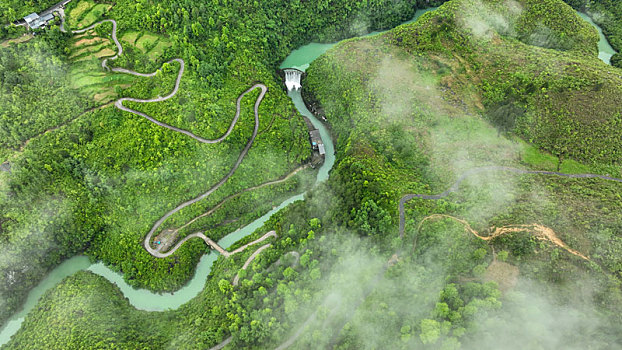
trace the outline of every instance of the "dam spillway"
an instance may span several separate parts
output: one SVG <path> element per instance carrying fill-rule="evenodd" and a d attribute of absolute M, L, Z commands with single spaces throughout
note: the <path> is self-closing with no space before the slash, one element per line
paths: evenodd
<path fill-rule="evenodd" d="M 297 69 L 287 68 L 288 69 L 284 69 L 285 77 L 285 84 L 288 90 L 288 91 L 297 90 L 301 89 L 301 80 L 302 74 L 303 72 Z"/>

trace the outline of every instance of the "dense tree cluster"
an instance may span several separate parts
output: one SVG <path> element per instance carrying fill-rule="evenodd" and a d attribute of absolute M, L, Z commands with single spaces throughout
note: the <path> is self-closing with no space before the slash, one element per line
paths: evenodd
<path fill-rule="evenodd" d="M 590 322 L 593 332 L 606 335 L 595 340 L 573 326 L 559 330 L 558 345 L 609 348 L 619 343 L 622 310 L 620 286 L 620 184 L 586 180 L 498 175 L 467 181 L 455 195 L 440 201 L 414 200 L 406 205 L 406 238 L 398 239 L 398 199 L 405 193 L 442 193 L 465 169 L 493 164 L 615 174 L 619 153 L 606 153 L 619 145 L 614 108 L 619 108 L 617 78 L 602 76 L 591 48 L 582 53 L 567 48 L 593 39 L 580 22 L 551 16 L 548 25 L 571 38 L 554 52 L 501 36 L 492 42 L 471 37 L 472 31 L 457 30 L 451 20 L 468 0 L 454 0 L 455 7 L 445 6 L 416 23 L 379 36 L 344 42 L 309 67 L 304 94 L 324 107 L 336 140 L 337 158 L 330 180 L 307 193 L 304 199 L 273 216 L 260 230 L 233 246 L 239 246 L 274 228 L 279 236 L 244 271 L 240 268 L 256 248 L 216 261 L 202 293 L 178 310 L 151 314 L 134 310 L 112 284 L 89 273 L 77 273 L 46 293 L 7 348 L 91 348 L 209 348 L 231 337 L 232 348 L 276 348 L 304 327 L 293 348 L 331 348 L 454 349 L 496 336 L 497 326 L 511 325 L 517 310 L 533 311 L 531 296 L 551 295 L 550 304 L 573 308 L 572 315 L 584 320 L 596 313 L 603 322 Z M 164 211 L 202 192 L 226 173 L 252 130 L 251 110 L 256 94 L 243 100 L 243 116 L 228 140 L 216 146 L 203 146 L 113 108 L 94 111 L 55 131 L 33 139 L 13 161 L 12 173 L 0 172 L 0 248 L 10 253 L 0 269 L 10 276 L 0 288 L 6 318 L 43 273 L 66 257 L 82 251 L 114 265 L 132 285 L 157 290 L 175 290 L 188 279 L 205 248 L 202 242 L 189 242 L 173 257 L 156 260 L 141 248 L 143 236 Z M 168 36 L 173 43 L 154 64 L 132 49 L 113 64 L 148 72 L 172 57 L 183 57 L 189 65 L 178 96 L 159 104 L 129 106 L 206 137 L 219 137 L 228 127 L 237 96 L 257 80 L 268 84 L 269 92 L 260 109 L 260 135 L 237 174 L 211 198 L 179 213 L 166 224 L 176 228 L 244 189 L 281 176 L 303 163 L 309 154 L 304 127 L 278 83 L 274 69 L 291 49 L 309 40 L 332 40 L 380 27 L 391 26 L 404 18 L 398 11 L 411 1 L 294 1 L 242 2 L 229 0 L 152 2 L 119 0 L 108 16 L 118 19 L 121 31 L 146 30 Z M 215 240 L 260 215 L 309 181 L 302 176 L 282 185 L 242 195 L 180 234 L 207 228 Z M 537 221 L 555 230 L 566 244 L 591 256 L 589 262 L 546 240 L 521 230 L 484 243 L 459 221 L 446 218 L 422 221 L 433 213 L 462 218 L 483 234 L 494 227 Z M 171 63 L 155 76 L 118 89 L 118 96 L 151 97 L 169 92 L 179 66 Z M 559 102 L 574 98 L 585 103 L 572 112 L 593 113 L 608 122 L 575 125 Z M 552 0 L 533 7 L 540 13 L 560 13 L 561 2 Z M 515 269 L 544 291 L 539 295 L 510 276 Z M 55 28 L 33 43 L 54 41 Z M 535 146 L 505 137 L 515 131 Z M 504 133 L 499 133 L 478 115 L 486 114 Z M 507 269 L 510 277 L 500 279 L 495 269 Z M 549 118 L 531 126 L 534 114 Z M 580 295 L 584 281 L 594 289 Z M 541 334 L 532 341 L 549 345 Z M 546 122 L 557 122 L 558 129 L 546 128 Z M 567 26 L 582 26 L 570 34 Z"/>
<path fill-rule="evenodd" d="M 45 9 L 58 2 L 55 0 L 28 0 L 24 1 L 14 0 L 5 0 L 0 5 L 0 23 L 4 25 L 20 19 L 33 12 L 40 12 Z"/>
<path fill-rule="evenodd" d="M 4 49 L 0 50 L 0 83 L 2 91 L 0 95 L 0 148 L 17 149 L 32 137 L 75 118 L 93 104 L 82 95 L 71 89 L 67 77 L 68 66 L 58 55 L 59 48 L 55 40 L 24 43 L 20 45 L 13 45 Z"/>
<path fill-rule="evenodd" d="M 2 89 L 0 112 L 2 136 L 0 154 L 11 163 L 12 173 L 3 173 L 2 232 L 4 250 L 14 251 L 10 259 L 1 259 L 3 269 L 19 279 L 3 279 L 2 294 L 6 301 L 1 320 L 16 310 L 30 288 L 51 268 L 67 257 L 82 252 L 113 265 L 133 285 L 154 290 L 175 290 L 191 277 L 196 262 L 206 249 L 201 242 L 191 242 L 173 258 L 154 260 L 142 247 L 142 239 L 152 224 L 174 205 L 199 195 L 224 176 L 249 137 L 253 126 L 252 111 L 255 95 L 243 100 L 243 114 L 229 139 L 216 146 L 200 146 L 183 136 L 158 127 L 139 117 L 121 112 L 84 96 L 117 82 L 114 95 L 147 98 L 169 93 L 178 69 L 173 63 L 153 78 L 127 80 L 111 74 L 105 87 L 86 73 L 73 74 L 74 67 L 86 65 L 89 58 L 74 54 L 82 48 L 77 43 L 109 38 L 111 27 L 107 23 L 79 40 L 70 40 L 71 34 L 62 34 L 56 24 L 43 31 L 29 42 L 0 50 Z M 79 21 L 70 15 L 77 6 L 86 6 L 79 19 L 96 21 L 106 17 L 115 18 L 119 24 L 119 38 L 127 31 L 149 31 L 166 36 L 172 45 L 155 61 L 129 46 L 128 52 L 109 64 L 144 72 L 152 71 L 171 58 L 182 57 L 187 64 L 180 92 L 175 98 L 158 104 L 127 104 L 164 121 L 209 138 L 219 137 L 226 130 L 234 113 L 236 96 L 259 80 L 269 86 L 269 93 L 260 108 L 260 135 L 234 178 L 208 200 L 183 211 L 166 224 L 177 227 L 205 212 L 221 200 L 233 194 L 287 174 L 307 159 L 310 153 L 304 123 L 297 116 L 275 77 L 274 69 L 291 49 L 309 40 L 333 40 L 359 33 L 352 29 L 354 20 L 365 19 L 365 30 L 396 25 L 416 10 L 412 1 L 341 2 L 337 5 L 322 2 L 254 2 L 214 1 L 210 3 L 171 0 L 154 4 L 148 1 L 119 1 L 108 11 L 91 11 L 106 2 L 72 1 L 66 9 L 68 27 Z M 293 192 L 300 191 L 299 183 L 310 183 L 296 178 L 282 185 L 266 188 L 231 201 L 213 216 L 197 221 L 192 228 L 203 229 L 216 226 L 211 235 L 216 239 L 256 218 Z M 51 2 L 9 3 L 0 7 L 1 18 L 17 19 L 32 11 L 42 12 Z M 101 58 L 92 57 L 94 70 L 99 70 Z M 79 91 L 71 88 L 76 85 L 86 86 Z M 219 220 L 231 223 L 219 227 Z"/>

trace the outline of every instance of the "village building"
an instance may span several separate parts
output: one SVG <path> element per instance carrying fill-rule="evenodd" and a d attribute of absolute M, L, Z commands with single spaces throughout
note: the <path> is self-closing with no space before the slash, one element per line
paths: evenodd
<path fill-rule="evenodd" d="M 36 13 L 32 13 L 23 18 L 29 28 L 32 29 L 37 29 L 45 27 L 49 22 L 51 22 L 54 18 L 53 14 L 47 14 L 43 16 L 40 16 Z"/>
<path fill-rule="evenodd" d="M 319 130 L 315 129 L 309 132 L 310 141 L 312 146 L 313 150 L 318 151 L 321 156 L 325 156 L 325 147 L 321 138 L 321 136 Z"/>

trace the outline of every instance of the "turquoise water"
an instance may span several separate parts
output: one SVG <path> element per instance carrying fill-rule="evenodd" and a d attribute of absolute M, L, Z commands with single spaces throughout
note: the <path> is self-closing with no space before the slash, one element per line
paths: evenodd
<path fill-rule="evenodd" d="M 596 24 L 593 21 L 588 15 L 584 13 L 578 12 L 579 16 L 588 22 L 596 28 L 599 34 L 599 41 L 598 45 L 599 53 L 599 58 L 606 63 L 610 65 L 611 63 L 611 58 L 616 52 L 609 43 L 603 33 L 602 29 Z"/>
<path fill-rule="evenodd" d="M 288 57 L 282 62 L 279 68 L 283 69 L 286 68 L 295 68 L 304 71 L 308 68 L 310 63 L 339 42 L 334 43 L 310 43 L 292 51 Z M 401 24 L 412 23 L 418 19 L 421 15 L 434 10 L 438 7 L 434 7 L 422 10 L 417 10 L 413 18 Z M 385 31 L 374 31 L 363 36 L 369 36 L 378 34 Z"/>
<path fill-rule="evenodd" d="M 202 257 L 198 263 L 194 277 L 181 289 L 173 293 L 155 293 L 145 289 L 136 289 L 125 282 L 122 275 L 112 270 L 100 262 L 92 264 L 86 256 L 77 256 L 67 260 L 50 272 L 46 278 L 30 292 L 21 312 L 12 317 L 0 333 L 0 346 L 8 342 L 10 338 L 20 327 L 26 315 L 37 303 L 44 292 L 56 285 L 65 278 L 81 270 L 87 270 L 104 277 L 118 286 L 131 305 L 141 310 L 152 311 L 163 311 L 177 308 L 197 295 L 204 287 L 212 266 L 219 254 L 215 252 L 210 252 Z M 273 215 L 293 202 L 304 199 L 304 194 L 299 194 L 288 199 L 248 225 L 231 233 L 218 241 L 219 245 L 226 249 L 241 239 L 251 234 L 259 228 Z M 328 151 L 333 149 L 333 144 L 325 128 L 322 125 L 320 131 L 325 141 L 327 152 L 325 163 L 320 167 L 317 178 L 317 182 L 327 180 L 330 168 L 334 163 L 334 153 Z M 305 109 L 313 124 L 320 123 Z"/>
<path fill-rule="evenodd" d="M 295 68 L 304 71 L 308 68 L 311 62 L 336 44 L 336 43 L 311 43 L 292 51 L 288 57 L 284 60 L 280 66 L 281 69 L 286 68 Z M 615 52 L 605 37 L 600 27 L 594 23 L 590 17 L 583 13 L 578 12 L 579 16 L 594 26 L 598 31 L 600 39 L 598 44 L 599 50 L 599 58 L 608 64 L 610 64 L 610 60 Z M 410 20 L 403 23 L 403 24 L 415 22 L 422 14 L 435 10 L 437 8 L 430 8 L 428 9 L 416 11 L 415 16 Z M 377 31 L 366 34 L 366 36 L 382 33 Z"/>
<path fill-rule="evenodd" d="M 334 43 L 323 44 L 319 43 L 311 43 L 292 51 L 288 57 L 284 60 L 280 66 L 281 69 L 286 68 L 295 68 L 304 71 L 308 68 L 310 63 L 333 46 L 336 44 Z"/>
<path fill-rule="evenodd" d="M 315 128 L 319 130 L 320 134 L 325 146 L 325 159 L 321 168 L 319 169 L 317 177 L 317 183 L 328 179 L 330 169 L 332 169 L 335 160 L 334 149 L 334 145 L 329 132 L 325 125 L 316 118 L 313 115 L 306 107 L 302 98 L 301 91 L 293 90 L 288 92 L 288 96 L 291 98 L 299 113 L 303 115 L 309 119 Z"/>
<path fill-rule="evenodd" d="M 20 328 L 25 316 L 36 304 L 45 291 L 55 286 L 66 277 L 75 273 L 81 270 L 87 269 L 91 264 L 88 258 L 84 256 L 77 256 L 62 263 L 53 270 L 33 289 L 29 293 L 26 302 L 23 306 L 22 310 L 11 318 L 0 333 L 0 346 L 8 342 L 11 336 Z"/>

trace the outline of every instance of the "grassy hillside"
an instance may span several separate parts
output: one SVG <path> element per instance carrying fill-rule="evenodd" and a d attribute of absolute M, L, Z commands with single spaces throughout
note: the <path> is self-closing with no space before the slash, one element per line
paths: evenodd
<path fill-rule="evenodd" d="M 596 40 L 595 32 L 586 22 L 580 23 L 582 30 L 576 30 L 574 23 L 582 21 L 571 12 L 567 21 L 555 16 L 558 11 L 546 11 L 548 20 L 558 24 L 548 26 L 554 33 L 557 28 L 563 29 L 566 37 L 561 43 L 570 42 L 581 43 L 573 49 L 579 51 L 589 48 L 587 55 L 537 48 L 512 39 L 515 35 L 507 35 L 495 27 L 496 23 L 509 23 L 497 9 L 496 1 L 486 8 L 490 15 L 482 17 L 476 29 L 470 21 L 455 14 L 474 4 L 470 1 L 452 3 L 440 9 L 436 15 L 425 17 L 415 25 L 401 27 L 394 32 L 390 40 L 394 44 L 412 53 L 432 53 L 447 57 L 449 52 L 456 57 L 440 63 L 449 65 L 443 85 L 452 92 L 478 90 L 479 101 L 474 101 L 476 108 L 481 103 L 491 119 L 501 128 L 514 131 L 525 139 L 563 159 L 571 158 L 585 163 L 618 165 L 622 157 L 618 124 L 622 114 L 622 76 L 619 70 L 607 66 L 595 59 L 593 48 Z M 530 18 L 532 12 L 541 13 L 541 9 L 526 2 L 520 9 L 519 19 Z M 520 27 L 536 28 L 532 34 L 540 32 L 535 25 L 516 25 Z M 582 40 L 587 34 L 582 33 L 589 33 L 589 45 Z M 557 3 L 558 7 L 570 9 L 564 5 Z M 458 63 L 462 66 L 458 72 Z"/>
<path fill-rule="evenodd" d="M 381 244 L 395 243 L 399 198 L 406 193 L 441 194 L 468 169 L 493 165 L 573 172 L 602 172 L 621 177 L 619 130 L 621 72 L 600 62 L 592 49 L 596 38 L 562 2 L 514 2 L 515 13 L 506 1 L 451 1 L 411 25 L 401 26 L 384 35 L 346 41 L 312 63 L 304 84 L 308 98 L 321 106 L 337 137 L 338 158 L 330 184 L 339 204 L 333 219 Z M 399 348 L 494 348 L 494 341 L 512 345 L 511 339 L 525 339 L 534 348 L 606 348 L 620 346 L 617 327 L 621 308 L 620 269 L 620 183 L 597 180 L 581 180 L 490 171 L 467 178 L 456 193 L 440 201 L 415 199 L 406 204 L 406 233 L 401 256 L 414 255 L 396 264 L 404 269 L 383 280 L 333 336 L 332 344 L 344 349 L 384 346 Z M 561 45 L 550 36 L 551 45 L 525 40 L 541 30 L 527 19 L 539 18 L 530 12 L 553 14 L 541 21 L 569 43 L 584 43 L 590 49 Z M 471 282 L 495 281 L 503 296 L 471 304 L 479 310 L 472 315 L 468 310 Z M 485 236 L 501 233 L 481 250 L 459 240 L 474 236 L 473 232 Z M 436 282 L 425 280 L 425 272 L 412 273 L 411 258 L 423 270 L 439 268 L 444 278 Z M 554 326 L 545 322 L 547 312 L 567 320 Z M 448 302 L 445 295 L 455 288 L 461 301 Z M 402 285 L 416 276 L 424 280 L 411 289 Z M 308 336 L 297 344 L 302 348 L 320 340 Z M 554 244 L 544 233 L 555 235 L 564 245 Z M 421 292 L 422 285 L 432 285 L 435 291 Z M 585 321 L 593 322 L 590 331 L 582 328 Z M 519 326 L 531 322 L 538 330 Z M 557 13 L 568 13 L 571 17 L 557 17 Z M 560 310 L 572 310 L 567 316 Z"/>
<path fill-rule="evenodd" d="M 245 271 L 240 268 L 256 248 L 224 260 L 219 258 L 201 295 L 174 312 L 148 314 L 133 309 L 109 283 L 87 273 L 72 276 L 48 292 L 7 348 L 28 348 L 34 342 L 49 348 L 112 346 L 134 348 L 150 341 L 150 348 L 208 349 L 231 337 L 230 348 L 276 348 L 291 339 L 291 349 L 495 349 L 502 343 L 508 348 L 616 349 L 622 344 L 621 183 L 487 171 L 470 177 L 459 187 L 460 190 L 439 201 L 416 199 L 406 203 L 406 237 L 398 238 L 398 200 L 406 193 L 443 193 L 462 173 L 479 166 L 502 165 L 530 169 L 607 173 L 620 177 L 619 72 L 596 59 L 594 30 L 579 20 L 563 2 L 454 0 L 417 21 L 382 35 L 345 41 L 311 64 L 304 84 L 308 100 L 322 107 L 336 140 L 337 159 L 329 182 L 306 194 L 305 200 L 287 208 L 239 245 L 274 228 L 279 236 Z M 202 149 L 111 110 L 95 111 L 81 127 L 94 132 L 86 147 L 76 141 L 69 154 L 81 161 L 90 191 L 107 193 L 101 202 L 106 234 L 96 234 L 88 251 L 106 261 L 117 262 L 131 283 L 163 290 L 183 282 L 203 245 L 189 246 L 174 260 L 156 261 L 138 248 L 142 234 L 173 199 L 197 190 L 196 173 L 213 175 L 200 161 L 217 162 L 228 157 L 230 147 Z M 181 51 L 191 64 L 192 79 L 181 84 L 187 94 L 155 106 L 133 106 L 206 135 L 219 134 L 228 119 L 232 98 L 254 80 L 274 81 L 272 70 L 289 48 L 307 37 L 319 38 L 354 30 L 336 19 L 351 13 L 340 7 L 279 8 L 284 13 L 326 11 L 318 23 L 309 23 L 309 34 L 297 36 L 305 27 L 296 22 L 277 23 L 277 8 L 230 4 L 218 17 L 211 14 L 184 29 L 184 38 L 211 38 L 207 49 L 185 43 L 174 32 L 179 23 L 160 19 L 196 14 L 163 2 L 161 10 L 119 3 L 110 13 L 126 19 L 121 37 L 136 43 L 133 33 L 139 22 L 153 33 L 171 32 L 172 51 L 165 50 L 162 61 Z M 169 67 L 155 80 L 140 80 L 118 94 L 152 96 L 169 85 L 176 66 Z M 275 123 L 294 115 L 276 82 L 269 87 L 279 92 L 263 102 L 259 115 L 276 114 Z M 289 23 L 279 38 L 244 30 L 233 18 L 269 18 L 254 26 Z M 261 144 L 249 167 L 266 166 L 266 152 L 278 149 L 275 159 L 297 137 Z M 248 168 L 222 195 L 254 184 L 257 173 Z M 173 224 L 181 224 L 212 206 L 218 197 L 172 219 Z M 264 198 L 274 198 L 273 190 L 254 203 L 238 203 L 232 212 L 249 213 Z M 275 57 L 253 56 L 251 48 L 270 48 Z M 63 144 L 71 135 L 58 134 L 52 140 Z M 142 9 L 148 14 L 140 19 L 127 14 Z M 173 178 L 178 189 L 160 187 Z M 221 215 L 207 226 L 236 216 Z M 171 262 L 174 276 L 163 277 Z M 240 275 L 240 286 L 232 286 L 233 277 Z M 189 158 L 197 169 L 183 167 Z M 47 141 L 31 151 L 42 152 Z"/>
<path fill-rule="evenodd" d="M 176 290 L 192 276 L 194 267 L 206 248 L 202 242 L 191 242 L 169 259 L 155 259 L 142 248 L 142 241 L 152 224 L 173 207 L 206 191 L 226 174 L 253 130 L 252 108 L 257 91 L 244 98 L 240 120 L 229 139 L 217 145 L 201 145 L 182 135 L 165 130 L 135 115 L 119 111 L 110 102 L 119 97 L 150 98 L 170 92 L 180 66 L 176 62 L 166 66 L 153 78 L 135 78 L 102 70 L 100 60 L 116 51 L 110 40 L 110 23 L 82 35 L 61 34 L 57 26 L 47 29 L 24 47 L 42 48 L 32 56 L 15 46 L 2 53 L 18 62 L 0 66 L 1 72 L 21 85 L 15 90 L 9 80 L 3 93 L 1 110 L 13 112 L 2 118 L 12 133 L 1 150 L 2 162 L 9 161 L 12 172 L 0 172 L 0 249 L 5 252 L 0 258 L 0 267 L 11 277 L 0 280 L 1 301 L 0 319 L 4 320 L 18 308 L 26 293 L 47 271 L 69 256 L 83 252 L 123 272 L 127 281 L 134 286 L 156 290 Z M 302 172 L 284 183 L 250 192 L 229 201 L 212 215 L 201 216 L 223 199 L 254 186 L 279 178 L 299 167 L 310 155 L 305 126 L 283 91 L 274 69 L 292 48 L 311 39 L 330 40 L 358 33 L 362 26 L 351 26 L 355 19 L 374 11 L 377 20 L 362 23 L 363 29 L 394 25 L 416 10 L 414 1 L 346 2 L 330 7 L 320 2 L 295 3 L 283 2 L 226 2 L 210 4 L 171 0 L 155 3 L 148 1 L 118 1 L 114 4 L 98 1 L 73 1 L 67 9 L 68 27 L 75 29 L 105 18 L 115 18 L 119 25 L 119 36 L 126 48 L 120 59 L 108 63 L 148 74 L 170 59 L 180 57 L 187 63 L 179 92 L 174 98 L 158 104 L 127 104 L 160 120 L 212 139 L 223 134 L 230 124 L 238 95 L 259 81 L 267 85 L 269 90 L 259 109 L 259 135 L 244 162 L 230 181 L 205 201 L 187 208 L 170 219 L 162 229 L 179 227 L 199 215 L 192 229 L 208 230 L 215 240 L 255 219 L 292 194 L 301 192 L 309 183 L 310 171 Z M 39 67 L 53 62 L 59 69 L 46 71 Z M 10 118 L 10 114 L 37 111 L 22 118 Z M 402 13 L 392 7 L 407 5 L 408 10 Z M 14 109 L 23 101 L 23 111 Z"/>

